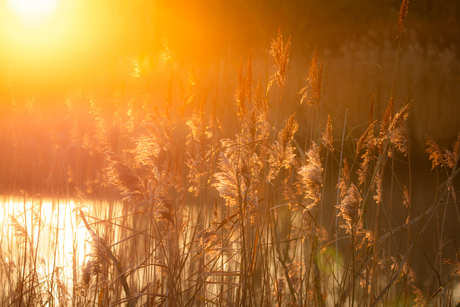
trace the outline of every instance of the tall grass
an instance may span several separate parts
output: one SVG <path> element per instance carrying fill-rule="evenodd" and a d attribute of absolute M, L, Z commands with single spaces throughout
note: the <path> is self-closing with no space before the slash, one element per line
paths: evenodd
<path fill-rule="evenodd" d="M 235 85 L 235 109 L 228 105 L 229 90 L 224 90 L 219 74 L 207 85 L 193 66 L 183 69 L 167 50 L 170 72 L 164 97 L 158 101 L 148 90 L 151 84 L 138 61 L 134 68 L 132 87 L 121 86 L 108 105 L 99 100 L 96 94 L 69 93 L 66 103 L 68 124 L 66 130 L 45 116 L 40 118 L 32 103 L 24 107 L 12 106 L 18 120 L 11 120 L 10 135 L 2 138 L 2 144 L 12 139 L 12 155 L 4 153 L 3 157 L 16 157 L 9 168 L 10 185 L 3 190 L 4 204 L 14 201 L 13 210 L 3 208 L 0 280 L 2 284 L 2 306 L 156 306 L 200 306 L 204 305 L 255 306 L 415 306 L 431 305 L 452 306 L 459 258 L 447 259 L 442 255 L 446 248 L 457 251 L 457 239 L 444 237 L 445 217 L 454 213 L 459 223 L 454 177 L 458 174 L 460 135 L 451 149 L 441 149 L 431 137 L 426 136 L 427 152 L 437 175 L 431 197 L 424 203 L 412 203 L 412 194 L 418 190 L 412 185 L 409 141 L 405 123 L 415 102 L 398 99 L 393 92 L 382 115 L 374 115 L 374 100 L 370 101 L 368 114 L 360 127 L 349 127 L 347 120 L 353 111 L 333 112 L 323 98 L 323 66 L 316 51 L 311 58 L 298 99 L 308 111 L 310 123 L 304 131 L 299 130 L 299 121 L 306 121 L 295 114 L 283 118 L 290 43 L 280 32 L 270 45 L 275 70 L 269 78 L 254 77 L 252 55 L 240 62 Z M 415 249 L 433 219 L 437 219 L 436 256 L 426 258 L 434 277 L 422 284 L 411 267 Z M 28 120 L 45 121 L 52 148 L 49 155 L 25 151 L 31 124 Z M 47 169 L 47 177 L 27 178 L 25 168 Z M 403 0 L 398 26 L 400 40 L 408 2 Z M 28 155 L 40 155 L 40 164 L 31 163 Z M 45 202 L 51 203 L 51 210 L 42 210 Z M 414 206 L 423 208 L 420 214 L 414 214 Z"/>

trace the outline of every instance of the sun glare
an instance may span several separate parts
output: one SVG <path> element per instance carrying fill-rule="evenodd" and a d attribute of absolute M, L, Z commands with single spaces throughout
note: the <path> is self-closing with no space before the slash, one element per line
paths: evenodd
<path fill-rule="evenodd" d="M 57 0 L 8 0 L 8 5 L 11 10 L 26 24 L 32 26 L 38 25 L 45 21 L 55 13 L 57 9 L 58 5 Z"/>

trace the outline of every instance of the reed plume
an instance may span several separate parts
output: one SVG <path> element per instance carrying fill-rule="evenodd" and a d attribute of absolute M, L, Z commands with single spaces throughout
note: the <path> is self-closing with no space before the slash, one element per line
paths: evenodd
<path fill-rule="evenodd" d="M 340 174 L 340 178 L 339 182 L 338 187 L 340 191 L 340 197 L 342 197 L 343 198 L 346 194 L 351 184 L 350 171 L 347 160 L 345 157 L 343 160 L 343 165 L 342 170 Z"/>
<path fill-rule="evenodd" d="M 401 3 L 399 15 L 398 24 L 399 35 L 401 35 L 402 30 L 404 25 L 405 19 L 407 15 L 408 9 L 409 0 L 403 0 Z"/>
<path fill-rule="evenodd" d="M 136 159 L 144 164 L 151 164 L 147 160 L 152 158 L 152 155 L 158 157 L 160 150 L 169 151 L 173 151 L 173 134 L 172 123 L 168 109 L 168 103 L 165 108 L 167 112 L 161 114 L 156 107 L 148 114 L 142 124 L 147 130 L 148 134 L 143 134 L 141 138 L 137 141 L 139 150 L 135 150 L 137 154 Z"/>
<path fill-rule="evenodd" d="M 409 151 L 408 143 L 408 139 L 404 123 L 407 119 L 409 109 L 411 105 L 411 102 L 409 102 L 395 115 L 388 128 L 389 132 L 389 137 L 390 141 L 394 144 L 397 149 L 405 155 L 407 155 Z"/>
<path fill-rule="evenodd" d="M 309 199 L 313 202 L 306 206 L 306 210 L 312 208 L 318 204 L 321 199 L 321 189 L 323 181 L 322 175 L 323 171 L 321 164 L 319 150 L 320 152 L 319 146 L 314 142 L 312 142 L 312 146 L 307 152 L 307 158 L 306 165 L 302 166 L 298 171 L 299 176 L 301 184 L 301 189 L 305 194 L 305 199 Z"/>
<path fill-rule="evenodd" d="M 104 282 L 107 278 L 108 268 L 109 262 L 109 258 L 106 246 L 107 246 L 106 240 L 104 236 L 96 235 L 92 235 L 91 246 L 91 250 L 88 256 L 90 260 L 91 266 L 91 271 L 92 275 L 96 275 L 101 274 Z"/>
<path fill-rule="evenodd" d="M 108 182 L 112 184 L 117 187 L 122 196 L 124 201 L 126 201 L 135 205 L 145 200 L 145 194 L 141 179 L 134 171 L 133 169 L 126 164 L 122 158 L 118 156 L 113 153 L 107 152 L 107 157 L 109 164 L 106 170 L 107 174 Z"/>
<path fill-rule="evenodd" d="M 394 116 L 394 98 L 395 97 L 391 96 L 388 106 L 385 112 L 381 121 L 380 122 L 380 130 L 379 135 L 377 141 L 379 152 L 381 154 L 383 154 L 384 144 L 385 140 L 387 140 L 389 133 L 389 128 L 391 123 L 392 123 Z M 390 152 L 389 149 L 388 152 Z"/>
<path fill-rule="evenodd" d="M 268 92 L 272 84 L 275 80 L 280 88 L 282 89 L 284 85 L 287 67 L 289 60 L 289 50 L 291 42 L 290 36 L 288 40 L 284 45 L 283 39 L 280 28 L 278 28 L 278 34 L 276 40 L 272 38 L 271 44 L 271 48 L 270 53 L 273 57 L 275 61 L 276 65 L 275 66 L 277 70 L 270 78 L 267 88 L 267 92 Z"/>
<path fill-rule="evenodd" d="M 428 148 L 426 151 L 429 155 L 429 159 L 432 160 L 432 166 L 431 170 L 432 170 L 438 165 L 442 165 L 444 161 L 442 152 L 438 144 L 430 137 L 426 134 L 425 137 Z"/>
<path fill-rule="evenodd" d="M 312 59 L 310 63 L 309 71 L 309 75 L 307 79 L 306 78 L 307 84 L 304 88 L 302 88 L 299 94 L 302 95 L 300 103 L 307 102 L 307 104 L 311 106 L 315 105 L 319 108 L 319 102 L 321 99 L 322 82 L 322 78 L 323 62 L 321 62 L 321 65 L 318 65 L 317 49 L 315 46 L 315 51 Z"/>
<path fill-rule="evenodd" d="M 80 281 L 77 286 L 77 294 L 84 297 L 86 296 L 91 282 L 91 278 L 93 271 L 93 261 L 91 260 L 87 260 L 85 264 L 81 269 Z"/>
<path fill-rule="evenodd" d="M 356 147 L 356 151 L 359 155 L 360 150 L 364 148 L 366 149 L 364 154 L 360 156 L 363 160 L 360 166 L 360 168 L 357 172 L 358 176 L 358 182 L 361 186 L 366 180 L 367 173 L 371 162 L 375 160 L 375 153 L 374 155 L 375 148 L 375 144 L 377 141 L 374 135 L 374 128 L 376 121 L 370 123 L 368 127 L 358 141 Z"/>
<path fill-rule="evenodd" d="M 351 234 L 352 232 L 356 233 L 362 230 L 362 224 L 361 217 L 362 213 L 361 204 L 362 198 L 356 186 L 352 182 L 351 185 L 348 189 L 347 193 L 339 205 L 335 206 L 340 210 L 339 216 L 342 216 L 345 222 L 341 227 L 345 228 L 347 232 Z"/>
<path fill-rule="evenodd" d="M 328 116 L 326 130 L 322 135 L 322 140 L 325 146 L 332 152 L 334 151 L 333 143 L 332 128 L 332 118 L 330 114 L 328 114 Z"/>
<path fill-rule="evenodd" d="M 460 148 L 460 132 L 457 139 L 457 140 L 453 145 L 453 150 L 452 152 L 447 149 L 445 149 L 444 159 L 446 164 L 449 168 L 454 169 L 455 165 L 456 165 L 459 154 Z"/>
<path fill-rule="evenodd" d="M 293 141 L 294 136 L 298 129 L 298 123 L 294 119 L 294 113 L 286 122 L 285 128 L 280 131 L 278 135 L 278 138 L 270 148 L 269 151 L 269 157 L 268 161 L 270 165 L 270 172 L 267 178 L 268 182 L 274 180 L 277 176 L 279 172 L 283 167 L 288 171 L 295 163 L 295 154 L 294 152 L 295 148 L 291 144 L 292 139 Z"/>
<path fill-rule="evenodd" d="M 255 106 L 255 108 L 261 116 L 266 116 L 268 112 L 268 108 L 267 101 L 265 94 L 263 90 L 261 75 L 259 77 L 254 95 L 254 99 L 253 99 Z"/>
<path fill-rule="evenodd" d="M 29 235 L 26 228 L 17 220 L 17 218 L 12 215 L 9 215 L 9 217 L 11 221 L 9 225 L 10 226 L 13 228 L 14 236 L 19 239 L 19 242 L 22 243 L 30 243 Z"/>
<path fill-rule="evenodd" d="M 257 166 L 253 167 L 252 172 L 245 161 L 241 161 L 241 164 L 233 164 L 234 159 L 230 153 L 221 153 L 219 165 L 221 171 L 213 174 L 217 182 L 212 185 L 218 190 L 220 196 L 224 198 L 227 206 L 233 210 L 233 211 L 250 217 L 253 224 L 256 220 L 258 200 L 255 188 L 254 172 L 257 172 Z"/>
<path fill-rule="evenodd" d="M 376 203 L 380 203 L 382 202 L 383 186 L 381 175 L 381 172 L 377 172 L 377 173 L 375 176 L 374 184 L 375 188 L 375 194 L 373 197 Z"/>
<path fill-rule="evenodd" d="M 234 165 L 226 154 L 222 153 L 221 152 L 219 166 L 222 171 L 214 174 L 215 179 L 216 178 L 217 182 L 212 185 L 218 190 L 220 196 L 224 198 L 228 207 L 235 207 L 238 205 L 240 194 L 241 193 L 239 184 L 240 178 L 238 177 L 240 173 L 238 169 L 234 167 Z"/>

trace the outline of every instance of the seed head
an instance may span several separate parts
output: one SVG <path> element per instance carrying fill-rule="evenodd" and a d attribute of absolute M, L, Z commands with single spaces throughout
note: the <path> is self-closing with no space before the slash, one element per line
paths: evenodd
<path fill-rule="evenodd" d="M 340 205 L 336 206 L 341 212 L 339 213 L 344 219 L 346 224 L 341 226 L 344 228 L 350 233 L 353 231 L 358 232 L 362 230 L 362 223 L 360 219 L 362 214 L 361 205 L 362 198 L 356 186 L 352 183 Z"/>

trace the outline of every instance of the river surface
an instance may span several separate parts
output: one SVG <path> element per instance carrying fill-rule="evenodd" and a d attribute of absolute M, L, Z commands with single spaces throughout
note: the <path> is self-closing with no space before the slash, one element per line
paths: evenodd
<path fill-rule="evenodd" d="M 9 197 L 3 197 L 0 213 L 0 224 L 2 237 L 0 238 L 1 258 L 1 265 L 15 270 L 9 270 L 8 278 L 10 283 L 20 274 L 24 258 L 28 259 L 26 266 L 34 263 L 39 276 L 47 280 L 51 276 L 60 278 L 70 290 L 73 283 L 72 279 L 73 261 L 75 260 L 77 269 L 83 265 L 85 256 L 89 251 L 89 234 L 82 223 L 76 224 L 77 213 L 75 204 L 73 200 L 65 199 Z M 1 272 L 0 279 L 4 279 Z"/>

